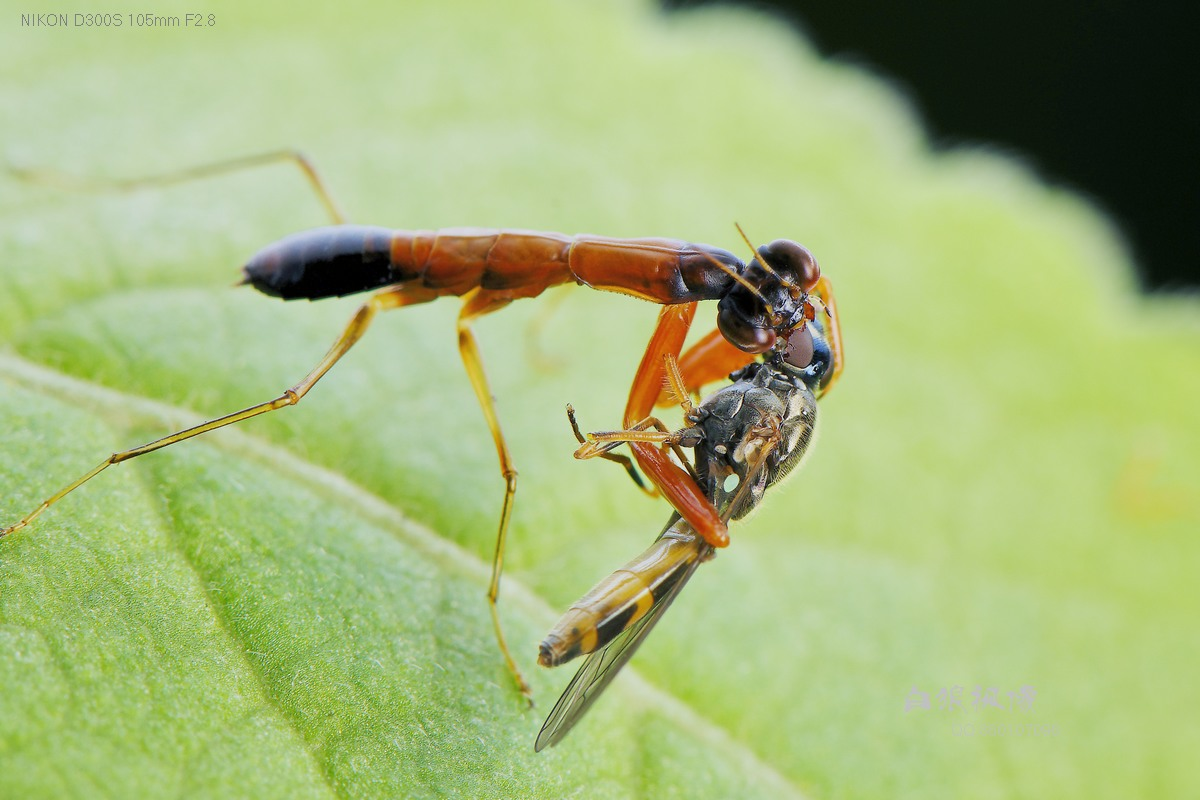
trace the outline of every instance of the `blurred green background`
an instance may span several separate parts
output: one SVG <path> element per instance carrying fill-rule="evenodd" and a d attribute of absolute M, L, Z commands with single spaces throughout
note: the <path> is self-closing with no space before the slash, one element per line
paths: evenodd
<path fill-rule="evenodd" d="M 0 544 L 0 796 L 927 797 L 1182 797 L 1200 792 L 1197 664 L 1200 340 L 1195 301 L 1138 298 L 1121 241 L 1082 198 L 1042 184 L 1018 163 L 980 149 L 932 153 L 905 102 L 877 78 L 818 59 L 802 39 L 769 18 L 717 9 L 664 19 L 649 3 L 442 3 L 156 7 L 153 15 L 213 14 L 212 27 L 25 27 L 13 10 L 0 30 L 0 153 L 9 163 L 108 180 L 143 175 L 291 145 L 311 154 L 354 221 L 410 228 L 473 225 L 684 238 L 739 250 L 735 220 L 755 239 L 796 238 L 812 248 L 836 284 L 849 357 L 844 379 L 822 404 L 821 436 L 801 475 L 775 490 L 722 556 L 703 569 L 614 689 L 562 746 L 534 756 L 531 741 L 571 672 L 536 668 L 536 644 L 560 610 L 650 541 L 668 515 L 611 466 L 575 462 L 562 407 L 572 401 L 586 429 L 613 426 L 657 309 L 620 296 L 570 290 L 559 307 L 521 302 L 476 326 L 520 477 L 502 608 L 511 638 L 539 705 L 525 711 L 495 650 L 483 594 L 502 488 L 491 443 L 456 355 L 453 300 L 388 314 L 300 407 L 119 467 Z M 281 235 L 326 221 L 299 174 L 282 166 L 135 193 L 73 191 L 0 178 L 0 514 L 11 521 L 109 452 L 279 393 L 322 355 L 356 300 L 285 304 L 230 286 L 246 256 Z M 992 687 L 1002 708 L 975 702 Z"/>

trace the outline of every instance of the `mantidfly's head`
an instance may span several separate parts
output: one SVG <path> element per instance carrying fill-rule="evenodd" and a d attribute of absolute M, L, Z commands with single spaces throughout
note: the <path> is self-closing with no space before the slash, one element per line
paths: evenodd
<path fill-rule="evenodd" d="M 779 361 L 801 372 L 802 379 L 819 395 L 828 389 L 841 371 L 840 336 L 830 297 L 824 298 L 831 290 L 811 252 L 795 241 L 780 239 L 755 249 L 739 224 L 737 230 L 754 255 L 737 274 L 726 265 L 714 263 L 733 278 L 733 284 L 718 303 L 717 325 L 725 339 L 743 352 L 775 355 Z"/>
<path fill-rule="evenodd" d="M 725 338 L 738 349 L 752 353 L 761 353 L 786 347 L 787 338 L 794 329 L 803 329 L 815 312 L 809 296 L 820 280 L 821 272 L 815 258 L 805 247 L 793 241 L 780 239 L 755 249 L 739 225 L 737 229 L 754 254 L 738 275 L 731 275 L 736 282 L 719 302 L 717 324 Z"/>

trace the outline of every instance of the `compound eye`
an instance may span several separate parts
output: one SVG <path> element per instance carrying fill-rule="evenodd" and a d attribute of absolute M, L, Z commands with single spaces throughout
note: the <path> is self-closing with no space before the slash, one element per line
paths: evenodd
<path fill-rule="evenodd" d="M 813 339 L 810 331 L 807 327 L 803 329 L 796 329 L 788 336 L 787 347 L 784 358 L 788 364 L 800 369 L 807 368 L 812 363 L 815 349 Z"/>
<path fill-rule="evenodd" d="M 770 350 L 776 341 L 777 335 L 772 329 L 760 327 L 751 324 L 746 319 L 731 308 L 723 308 L 719 310 L 717 321 L 718 327 L 724 337 L 732 344 L 740 350 L 751 353 L 762 353 Z"/>
<path fill-rule="evenodd" d="M 793 241 L 781 239 L 759 247 L 758 253 L 769 265 L 777 271 L 792 278 L 804 292 L 812 292 L 821 276 L 820 268 L 814 256 L 803 246 Z"/>

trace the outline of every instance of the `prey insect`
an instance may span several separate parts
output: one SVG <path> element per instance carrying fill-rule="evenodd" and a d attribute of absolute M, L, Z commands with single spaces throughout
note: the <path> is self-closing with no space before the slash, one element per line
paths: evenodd
<path fill-rule="evenodd" d="M 626 425 L 647 416 L 662 393 L 662 362 L 648 357 L 667 348 L 678 354 L 699 300 L 717 300 L 717 328 L 678 359 L 685 389 L 692 392 L 751 362 L 760 353 L 778 351 L 792 334 L 824 311 L 833 361 L 823 383 L 830 386 L 841 371 L 841 350 L 831 286 L 809 251 L 793 241 L 779 240 L 758 248 L 746 262 L 718 247 L 662 238 L 626 239 L 513 230 L 462 228 L 414 231 L 348 224 L 311 163 L 299 153 L 285 150 L 107 187 L 129 189 L 202 178 L 277 161 L 290 161 L 300 168 L 336 224 L 295 234 L 263 248 L 243 265 L 243 283 L 278 298 L 314 300 L 371 291 L 319 363 L 301 380 L 276 397 L 112 455 L 53 494 L 18 521 L 0 530 L 0 538 L 24 527 L 57 502 L 107 468 L 216 429 L 297 404 L 365 333 L 378 313 L 454 295 L 464 300 L 456 324 L 460 355 L 495 444 L 504 489 L 487 598 L 497 640 L 507 666 L 524 696 L 532 696 L 505 641 L 497 606 L 506 540 L 517 484 L 517 471 L 495 409 L 472 322 L 518 299 L 537 296 L 552 286 L 574 283 L 633 296 L 665 306 L 634 381 L 626 411 Z M 722 547 L 728 540 L 726 521 L 700 486 L 655 447 L 633 442 L 634 458 L 656 487 L 709 544 Z M 45 172 L 24 175 L 37 182 L 89 189 L 88 183 Z"/>
<path fill-rule="evenodd" d="M 817 401 L 833 359 L 819 321 L 792 333 L 787 350 L 775 350 L 731 375 L 732 382 L 694 407 L 684 397 L 685 427 L 672 433 L 650 418 L 627 430 L 581 436 L 570 408 L 571 422 L 583 446 L 576 451 L 577 458 L 601 457 L 623 442 L 656 442 L 665 447 L 694 449 L 692 477 L 724 521 L 742 518 L 759 505 L 767 488 L 779 482 L 802 461 L 815 431 Z M 582 717 L 634 653 L 700 565 L 715 556 L 715 548 L 678 512 L 648 549 L 595 586 L 566 612 L 540 645 L 539 663 L 546 667 L 559 665 L 581 655 L 590 654 L 550 713 L 536 741 L 536 751 L 560 742 Z M 664 356 L 674 394 L 682 388 L 669 353 Z"/>

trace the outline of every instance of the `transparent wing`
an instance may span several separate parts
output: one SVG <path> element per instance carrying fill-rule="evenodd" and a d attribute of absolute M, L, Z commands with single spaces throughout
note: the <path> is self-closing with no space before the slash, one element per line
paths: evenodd
<path fill-rule="evenodd" d="M 602 648 L 588 656 L 548 716 L 536 740 L 535 752 L 560 742 L 608 686 L 621 668 L 626 664 L 689 579 L 712 549 L 697 536 L 694 556 L 682 569 L 681 574 L 668 591 L 659 598 L 645 615 Z"/>

